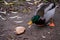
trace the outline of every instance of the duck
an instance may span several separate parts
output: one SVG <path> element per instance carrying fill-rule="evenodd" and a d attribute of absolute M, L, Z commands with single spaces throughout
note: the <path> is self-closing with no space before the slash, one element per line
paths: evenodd
<path fill-rule="evenodd" d="M 52 3 L 44 4 L 46 3 L 42 3 L 38 6 L 39 8 L 38 7 L 37 11 L 33 17 L 30 19 L 32 20 L 27 23 L 30 25 L 35 24 L 39 26 L 44 26 L 48 24 L 50 26 L 55 26 L 53 22 L 53 18 L 55 13 L 55 11 L 57 7 L 55 4 L 56 3 Z"/>

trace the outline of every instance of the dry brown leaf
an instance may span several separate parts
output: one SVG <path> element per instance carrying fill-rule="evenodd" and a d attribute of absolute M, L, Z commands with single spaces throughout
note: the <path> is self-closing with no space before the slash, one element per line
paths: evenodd
<path fill-rule="evenodd" d="M 27 9 L 25 9 L 27 8 L 23 9 L 23 13 L 27 13 Z"/>

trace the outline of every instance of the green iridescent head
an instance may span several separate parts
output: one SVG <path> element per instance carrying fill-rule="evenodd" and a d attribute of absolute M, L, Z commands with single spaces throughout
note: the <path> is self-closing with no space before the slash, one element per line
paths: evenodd
<path fill-rule="evenodd" d="M 33 16 L 31 20 L 32 20 L 33 23 L 38 22 L 38 21 L 40 17 L 39 15 L 34 15 L 36 16 Z"/>

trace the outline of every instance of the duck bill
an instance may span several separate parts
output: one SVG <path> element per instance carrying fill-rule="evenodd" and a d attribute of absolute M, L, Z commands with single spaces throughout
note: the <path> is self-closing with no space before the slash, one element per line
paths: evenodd
<path fill-rule="evenodd" d="M 29 20 L 28 25 L 32 25 L 32 21 L 30 21 Z"/>

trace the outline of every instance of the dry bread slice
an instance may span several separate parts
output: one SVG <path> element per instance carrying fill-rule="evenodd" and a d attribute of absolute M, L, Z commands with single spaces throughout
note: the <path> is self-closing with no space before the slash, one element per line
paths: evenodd
<path fill-rule="evenodd" d="M 19 26 L 21 27 L 16 27 L 15 30 L 16 34 L 20 34 L 24 33 L 25 29 L 25 27 Z"/>

